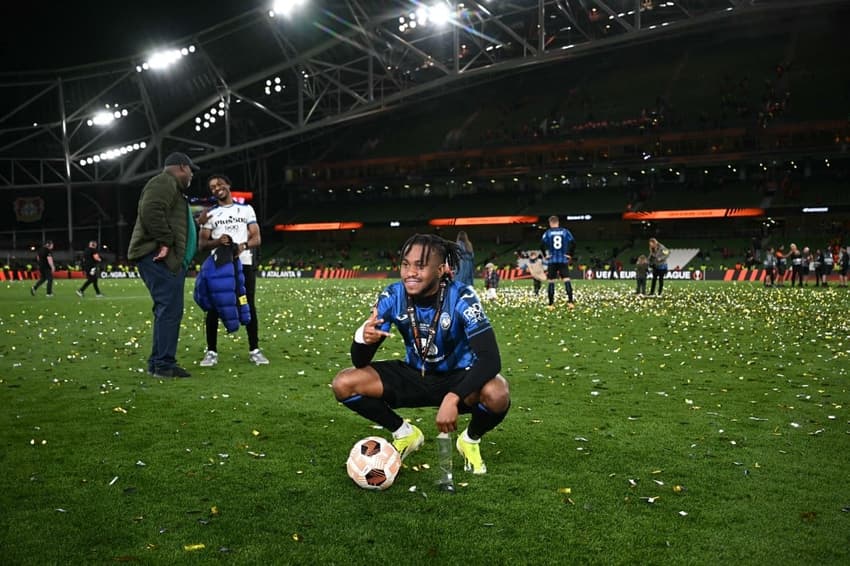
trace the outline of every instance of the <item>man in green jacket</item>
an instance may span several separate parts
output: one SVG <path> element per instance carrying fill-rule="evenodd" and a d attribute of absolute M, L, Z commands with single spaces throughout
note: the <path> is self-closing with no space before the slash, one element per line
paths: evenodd
<path fill-rule="evenodd" d="M 163 171 L 148 181 L 140 194 L 137 217 L 129 245 L 128 259 L 136 262 L 139 273 L 151 295 L 154 315 L 152 348 L 148 363 L 148 372 L 156 378 L 182 378 L 191 375 L 177 364 L 176 355 L 180 326 L 184 310 L 184 286 L 187 269 L 194 257 L 197 245 L 197 229 L 184 193 L 191 183 L 194 173 L 199 169 L 185 153 L 172 153 L 165 159 Z"/>

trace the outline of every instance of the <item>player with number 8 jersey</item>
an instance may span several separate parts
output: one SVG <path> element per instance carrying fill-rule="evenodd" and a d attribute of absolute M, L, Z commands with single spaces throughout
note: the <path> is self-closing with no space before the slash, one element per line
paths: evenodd
<path fill-rule="evenodd" d="M 541 239 L 541 250 L 548 258 L 548 302 L 550 310 L 554 309 L 555 289 L 555 279 L 563 281 L 568 298 L 568 307 L 573 309 L 574 305 L 573 291 L 570 277 L 569 264 L 574 253 L 576 243 L 572 234 L 567 228 L 561 227 L 558 216 L 549 216 L 549 228 L 543 235 Z"/>

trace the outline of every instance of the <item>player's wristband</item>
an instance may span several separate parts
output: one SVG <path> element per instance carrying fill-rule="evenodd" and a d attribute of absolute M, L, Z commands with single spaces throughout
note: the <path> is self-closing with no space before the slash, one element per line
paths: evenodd
<path fill-rule="evenodd" d="M 355 332 L 354 341 L 359 344 L 366 344 L 364 335 L 366 323 L 365 321 Z"/>

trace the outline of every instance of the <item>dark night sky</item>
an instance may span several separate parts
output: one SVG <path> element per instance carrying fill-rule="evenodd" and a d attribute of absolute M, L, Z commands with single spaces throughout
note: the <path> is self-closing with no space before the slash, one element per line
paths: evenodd
<path fill-rule="evenodd" d="M 201 1 L 155 0 L 123 2 L 119 1 L 87 0 L 83 2 L 20 2 L 14 9 L 8 8 L 3 32 L 0 36 L 0 73 L 49 69 L 81 65 L 145 53 L 167 41 L 174 41 L 261 6 L 268 4 L 271 0 L 205 0 Z"/>

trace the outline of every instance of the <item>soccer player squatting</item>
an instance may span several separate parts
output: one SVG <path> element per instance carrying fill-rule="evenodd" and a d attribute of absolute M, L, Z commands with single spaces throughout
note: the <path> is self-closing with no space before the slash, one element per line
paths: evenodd
<path fill-rule="evenodd" d="M 380 295 L 369 318 L 356 330 L 350 353 L 354 367 L 342 370 L 335 376 L 332 385 L 336 399 L 352 410 L 392 432 L 393 442 L 403 459 L 423 445 L 424 435 L 419 428 L 403 419 L 394 409 L 409 407 L 438 407 L 435 422 L 438 431 L 449 433 L 457 430 L 458 414 L 472 414 L 468 427 L 457 437 L 456 448 L 464 458 L 466 470 L 479 475 L 487 472 L 479 448 L 480 438 L 501 423 L 511 406 L 508 381 L 499 374 L 501 367 L 500 354 L 493 329 L 475 292 L 452 279 L 451 274 L 460 261 L 458 245 L 432 234 L 416 234 L 407 240 L 401 250 L 400 280 L 388 286 Z M 406 350 L 406 360 L 373 361 L 374 356 L 394 324 L 403 338 Z"/>

